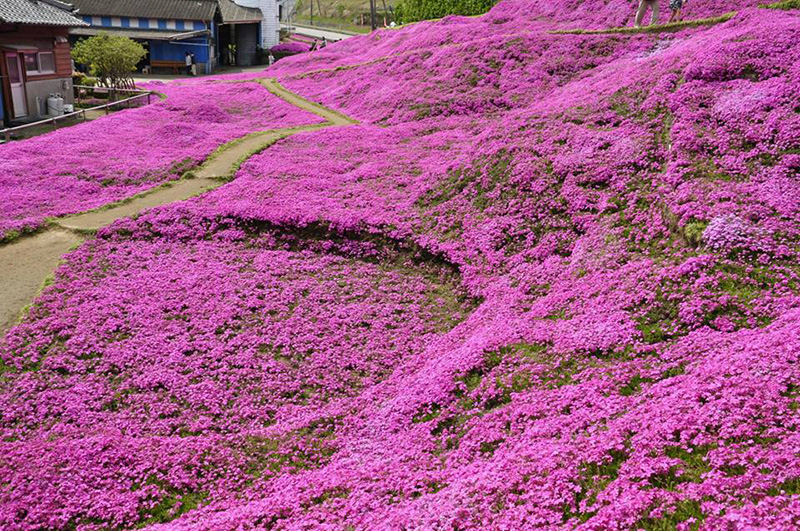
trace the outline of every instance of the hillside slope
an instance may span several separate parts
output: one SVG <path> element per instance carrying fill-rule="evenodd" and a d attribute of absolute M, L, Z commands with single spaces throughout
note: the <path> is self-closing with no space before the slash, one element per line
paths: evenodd
<path fill-rule="evenodd" d="M 555 29 L 609 27 L 629 22 L 633 3 L 620 0 L 505 0 L 484 18 L 448 18 L 343 41 L 321 51 L 280 61 L 266 73 L 300 94 L 362 120 L 361 125 L 295 135 L 245 162 L 235 180 L 206 196 L 117 223 L 71 255 L 26 319 L 8 335 L 2 348 L 0 478 L 0 527 L 12 529 L 167 529 L 528 530 L 794 530 L 800 525 L 800 248 L 800 12 L 761 9 L 751 0 L 690 2 L 686 16 L 707 17 L 738 11 L 728 22 L 665 33 L 594 35 L 550 34 Z"/>

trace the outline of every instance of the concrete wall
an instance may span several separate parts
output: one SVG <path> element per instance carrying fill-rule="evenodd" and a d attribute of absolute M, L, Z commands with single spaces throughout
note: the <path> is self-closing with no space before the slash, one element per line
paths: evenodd
<path fill-rule="evenodd" d="M 293 19 L 296 9 L 297 0 L 279 0 L 278 3 L 283 5 L 283 17 L 281 22 L 286 23 L 292 23 Z"/>
<path fill-rule="evenodd" d="M 72 104 L 74 100 L 73 95 L 72 78 L 63 78 L 61 79 L 37 80 L 28 80 L 26 86 L 28 110 L 29 116 L 37 116 L 41 117 L 47 115 L 46 101 L 50 94 L 60 93 L 64 97 L 65 103 Z M 41 106 L 37 108 L 36 97 L 40 97 Z"/>

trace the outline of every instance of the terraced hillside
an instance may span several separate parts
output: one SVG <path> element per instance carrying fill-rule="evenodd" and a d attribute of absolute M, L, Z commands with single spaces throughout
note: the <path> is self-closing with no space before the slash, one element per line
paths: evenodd
<path fill-rule="evenodd" d="M 339 530 L 794 530 L 800 526 L 800 109 L 800 10 L 762 8 L 753 0 L 690 1 L 684 14 L 697 23 L 639 32 L 571 32 L 630 26 L 633 5 L 625 0 L 505 0 L 480 19 L 452 17 L 342 41 L 318 52 L 282 60 L 264 74 L 296 93 L 360 122 L 296 134 L 247 159 L 232 181 L 198 198 L 156 208 L 109 226 L 69 255 L 21 323 L 8 332 L 0 349 L 0 527 L 4 529 Z M 223 81 L 252 81 L 244 74 Z"/>

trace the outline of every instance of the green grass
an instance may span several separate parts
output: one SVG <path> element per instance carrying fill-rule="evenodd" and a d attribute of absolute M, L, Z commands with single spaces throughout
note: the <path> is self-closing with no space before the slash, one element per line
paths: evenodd
<path fill-rule="evenodd" d="M 149 509 L 139 511 L 142 519 L 136 526 L 138 530 L 154 524 L 171 522 L 184 514 L 198 507 L 208 496 L 208 492 L 202 491 L 200 492 L 190 492 L 182 494 L 170 494 L 165 497 L 155 506 Z"/>
<path fill-rule="evenodd" d="M 623 27 L 592 30 L 587 29 L 557 30 L 547 32 L 553 34 L 574 34 L 585 35 L 608 34 L 628 34 L 651 33 L 663 33 L 679 31 L 684 29 L 696 27 L 713 25 L 725 22 L 736 16 L 737 12 L 730 12 L 720 16 L 701 19 L 690 20 L 637 28 L 633 27 Z M 796 3 L 799 0 L 788 0 Z"/>
<path fill-rule="evenodd" d="M 688 529 L 691 531 L 697 531 L 702 524 L 705 518 L 699 502 L 695 500 L 683 500 L 676 503 L 672 509 L 661 517 L 657 518 L 642 518 L 634 524 L 633 528 L 648 531 L 672 531 L 676 530 L 678 525 L 691 519 L 694 519 Z"/>
<path fill-rule="evenodd" d="M 711 470 L 711 467 L 706 463 L 705 458 L 708 453 L 717 446 L 714 445 L 695 446 L 690 450 L 677 446 L 669 447 L 665 449 L 666 455 L 671 458 L 678 459 L 682 462 L 680 474 L 676 479 L 680 482 L 689 482 L 698 483 L 702 481 L 702 476 Z"/>
<path fill-rule="evenodd" d="M 767 493 L 768 496 L 789 495 L 796 495 L 800 494 L 800 477 L 795 477 L 787 480 L 782 483 L 771 488 Z"/>
<path fill-rule="evenodd" d="M 334 17 L 320 17 L 315 15 L 313 26 L 308 16 L 300 17 L 295 18 L 294 23 L 303 26 L 311 26 L 322 29 L 329 29 L 335 31 L 340 31 L 348 33 L 363 34 L 367 34 L 371 32 L 371 26 L 354 24 L 348 19 L 342 19 Z M 375 18 L 380 28 L 382 26 L 383 18 Z"/>
<path fill-rule="evenodd" d="M 705 221 L 695 221 L 687 224 L 683 229 L 683 234 L 684 238 L 690 246 L 697 248 L 701 246 L 702 242 L 702 236 L 709 223 Z"/>
<path fill-rule="evenodd" d="M 625 450 L 611 450 L 608 455 L 609 459 L 598 462 L 588 462 L 580 465 L 580 479 L 578 483 L 580 490 L 574 494 L 574 503 L 566 505 L 562 509 L 564 523 L 576 517 L 581 522 L 586 522 L 595 515 L 597 511 L 589 510 L 582 513 L 579 508 L 584 499 L 588 508 L 592 508 L 595 504 L 597 496 L 606 489 L 609 484 L 618 478 L 620 468 L 626 462 L 629 456 Z"/>
<path fill-rule="evenodd" d="M 625 396 L 631 396 L 639 392 L 643 383 L 651 383 L 653 380 L 649 378 L 643 378 L 639 375 L 635 375 L 637 376 L 632 377 L 627 384 L 620 389 L 620 395 Z"/>
<path fill-rule="evenodd" d="M 800 0 L 785 0 L 769 4 L 761 4 L 760 7 L 769 9 L 786 10 L 796 9 L 800 9 Z"/>

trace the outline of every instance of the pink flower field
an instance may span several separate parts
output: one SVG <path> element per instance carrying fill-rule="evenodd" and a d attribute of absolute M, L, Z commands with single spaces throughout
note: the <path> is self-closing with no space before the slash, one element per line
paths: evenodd
<path fill-rule="evenodd" d="M 342 41 L 320 51 L 282 60 L 265 73 L 300 95 L 362 120 L 362 124 L 297 134 L 248 159 L 230 183 L 192 200 L 153 209 L 110 226 L 68 256 L 28 314 L 0 343 L 0 528 L 12 530 L 387 530 L 794 531 L 800 526 L 800 9 L 765 9 L 748 0 L 689 2 L 685 13 L 692 19 L 737 12 L 727 21 L 652 33 L 554 34 L 549 31 L 629 25 L 634 3 L 620 0 L 502 0 L 487 16 L 472 18 L 449 17 Z M 172 88 L 186 113 L 204 111 L 203 103 L 252 84 L 199 83 L 195 90 L 218 95 L 195 98 L 186 85 Z M 222 122 L 218 134 L 246 134 L 247 122 Z M 308 118 L 286 108 L 280 124 Z M 262 112 L 279 118 L 271 96 Z"/>
<path fill-rule="evenodd" d="M 225 83 L 193 81 L 176 84 L 159 84 L 148 87 L 165 95 L 166 100 L 145 107 L 122 111 L 101 119 L 0 147 L 0 241 L 41 227 L 47 218 L 88 210 L 122 199 L 174 179 L 197 165 L 222 144 L 255 131 L 315 123 L 322 120 L 281 100 L 256 83 Z"/>

